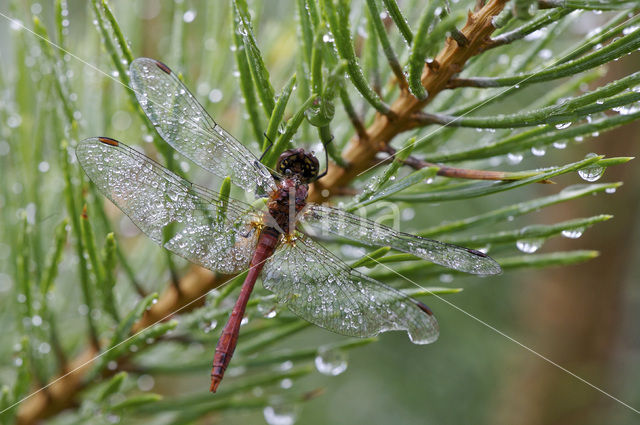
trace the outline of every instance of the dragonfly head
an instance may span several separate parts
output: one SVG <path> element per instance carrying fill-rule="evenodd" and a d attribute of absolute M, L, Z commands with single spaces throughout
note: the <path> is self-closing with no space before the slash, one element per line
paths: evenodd
<path fill-rule="evenodd" d="M 312 152 L 307 152 L 301 148 L 285 150 L 280 156 L 276 167 L 277 171 L 286 177 L 290 177 L 297 176 L 302 183 L 310 183 L 318 176 L 319 166 L 319 162 Z"/>

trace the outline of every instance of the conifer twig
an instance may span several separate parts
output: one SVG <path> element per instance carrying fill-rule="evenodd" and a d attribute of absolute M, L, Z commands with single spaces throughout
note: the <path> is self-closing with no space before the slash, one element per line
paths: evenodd
<path fill-rule="evenodd" d="M 386 115 L 378 114 L 367 130 L 368 139 L 353 138 L 342 155 L 349 166 L 343 168 L 335 164 L 330 164 L 328 174 L 312 186 L 309 196 L 311 202 L 326 202 L 335 192 L 335 188 L 345 187 L 355 178 L 369 169 L 377 153 L 383 150 L 395 136 L 415 126 L 413 115 L 420 110 L 434 98 L 436 94 L 445 89 L 452 76 L 461 71 L 468 59 L 482 51 L 486 46 L 494 29 L 492 18 L 501 12 L 508 0 L 490 0 L 477 12 L 469 13 L 466 24 L 460 31 L 469 42 L 464 46 L 460 46 L 453 38 L 448 37 L 443 48 L 430 66 L 424 66 L 421 81 L 429 95 L 426 99 L 420 100 L 406 91 L 400 91 L 398 98 L 390 105 L 395 117 L 392 121 Z"/>

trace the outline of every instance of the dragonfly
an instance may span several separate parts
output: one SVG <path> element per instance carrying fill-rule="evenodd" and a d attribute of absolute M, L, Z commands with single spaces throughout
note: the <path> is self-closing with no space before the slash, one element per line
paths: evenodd
<path fill-rule="evenodd" d="M 373 247 L 389 247 L 452 269 L 479 275 L 499 274 L 502 270 L 494 260 L 482 252 L 405 233 L 328 205 L 315 204 L 307 201 L 309 185 L 324 175 L 314 154 L 301 148 L 286 150 L 280 155 L 275 170 L 270 170 L 242 144 L 216 123 L 172 70 L 160 61 L 139 57 L 130 64 L 131 84 L 140 105 L 161 137 L 176 150 L 213 175 L 229 179 L 256 202 L 244 202 L 193 183 L 157 163 L 137 150 L 109 137 L 93 137 L 79 143 L 75 151 L 79 163 L 96 187 L 128 216 L 142 232 L 166 249 L 204 268 L 226 274 L 248 271 L 233 309 L 217 343 L 212 366 L 210 391 L 215 393 L 231 360 L 238 341 L 240 327 L 250 295 L 260 275 L 264 288 L 270 291 L 296 315 L 334 333 L 356 337 L 370 337 L 386 331 L 406 331 L 412 343 L 427 344 L 436 340 L 439 333 L 438 323 L 432 311 L 423 303 L 390 286 L 369 277 L 348 265 L 314 239 L 311 232 L 325 232 Z"/>

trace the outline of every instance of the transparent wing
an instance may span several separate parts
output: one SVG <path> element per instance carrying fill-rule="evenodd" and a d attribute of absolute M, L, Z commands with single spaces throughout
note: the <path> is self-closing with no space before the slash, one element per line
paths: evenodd
<path fill-rule="evenodd" d="M 77 158 L 85 172 L 103 194 L 115 204 L 147 235 L 157 243 L 192 262 L 214 271 L 230 273 L 247 268 L 258 238 L 251 223 L 260 219 L 259 211 L 237 200 L 221 200 L 216 193 L 191 183 L 175 174 L 133 149 L 112 139 L 102 137 L 86 139 L 76 149 Z"/>
<path fill-rule="evenodd" d="M 372 279 L 352 269 L 317 243 L 303 235 L 299 235 L 293 243 L 283 243 L 266 263 L 262 273 L 263 284 L 265 288 L 275 293 L 281 302 L 285 302 L 291 311 L 302 318 L 331 331 L 348 336 L 369 337 L 385 331 L 398 330 L 406 330 L 412 342 L 419 344 L 426 344 L 435 341 L 438 336 L 438 323 L 427 306 L 382 283 Z"/>
<path fill-rule="evenodd" d="M 501 267 L 490 257 L 479 251 L 433 240 L 397 231 L 391 228 L 333 207 L 309 204 L 305 210 L 299 215 L 298 219 L 301 223 L 310 225 L 314 230 L 322 232 L 327 231 L 342 237 L 373 246 L 387 246 L 403 252 L 408 253 L 446 267 L 464 272 L 482 275 L 501 274 Z"/>
<path fill-rule="evenodd" d="M 246 190 L 263 195 L 276 188 L 274 180 L 266 167 L 260 163 L 252 153 L 213 120 L 186 87 L 167 66 L 156 60 L 145 58 L 138 58 L 130 64 L 131 83 L 139 103 L 163 139 L 179 152 L 210 172 L 222 178 L 229 176 L 233 183 Z"/>

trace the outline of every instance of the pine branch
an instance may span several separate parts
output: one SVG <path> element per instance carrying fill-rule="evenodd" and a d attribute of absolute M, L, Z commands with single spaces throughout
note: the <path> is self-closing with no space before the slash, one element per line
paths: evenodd
<path fill-rule="evenodd" d="M 524 19 L 527 12 L 522 6 L 517 13 L 504 10 L 507 0 L 478 1 L 461 31 L 451 26 L 455 18 L 446 14 L 430 33 L 432 15 L 424 14 L 415 37 L 395 1 L 384 0 L 385 7 L 411 50 L 409 83 L 391 43 L 376 1 L 367 0 L 369 32 L 374 35 L 365 47 L 369 63 L 378 64 L 376 54 L 379 43 L 390 67 L 390 96 L 380 96 L 379 71 L 362 72 L 350 28 L 348 1 L 323 0 L 324 18 L 313 1 L 298 0 L 303 54 L 296 65 L 301 72 L 289 78 L 279 98 L 275 97 L 267 67 L 259 49 L 245 1 L 238 0 L 233 3 L 235 55 L 251 129 L 259 141 L 264 133 L 259 100 L 269 121 L 265 135 L 276 143 L 266 162 L 273 163 L 279 152 L 287 147 L 301 125 L 306 132 L 315 125 L 324 144 L 332 138 L 333 101 L 338 95 L 356 134 L 342 153 L 331 143 L 329 174 L 313 186 L 308 200 L 319 203 L 341 194 L 352 194 L 351 182 L 374 166 L 390 164 L 379 179 L 355 197 L 352 208 L 369 205 L 381 199 L 421 202 L 468 198 L 490 194 L 536 182 L 549 184 L 552 177 L 590 167 L 601 169 L 624 162 L 630 158 L 589 157 L 575 163 L 542 170 L 519 172 L 485 171 L 438 164 L 409 155 L 422 146 L 414 139 L 399 153 L 389 143 L 404 131 L 432 124 L 481 128 L 507 128 L 547 124 L 521 133 L 505 135 L 485 146 L 471 146 L 455 152 L 435 151 L 429 161 L 479 160 L 623 125 L 640 118 L 640 111 L 630 108 L 619 115 L 602 117 L 570 128 L 556 128 L 553 123 L 578 120 L 595 113 L 632 104 L 640 99 L 630 88 L 637 84 L 637 73 L 581 96 L 532 106 L 530 110 L 505 116 L 461 116 L 489 102 L 458 106 L 456 113 L 422 112 L 440 93 L 446 100 L 433 105 L 435 111 L 448 111 L 453 105 L 452 89 L 456 87 L 501 87 L 526 77 L 532 82 L 548 81 L 596 67 L 638 47 L 638 32 L 627 33 L 599 51 L 580 56 L 596 43 L 607 41 L 620 33 L 626 11 L 610 22 L 599 36 L 591 38 L 547 71 L 526 73 L 528 61 L 509 67 L 508 77 L 455 78 L 463 70 L 483 69 L 481 60 L 470 62 L 479 54 L 514 42 L 561 19 L 576 7 L 597 8 L 599 2 L 588 0 L 540 1 L 540 6 L 557 8 L 516 26 L 514 18 Z M 118 324 L 111 342 L 97 339 L 101 331 L 90 313 L 87 318 L 90 331 L 89 344 L 82 353 L 69 362 L 55 336 L 55 322 L 51 318 L 52 344 L 62 368 L 58 377 L 49 378 L 50 386 L 19 405 L 18 424 L 35 424 L 79 403 L 89 386 L 121 370 L 162 372 L 163 368 L 134 363 L 129 349 L 138 339 L 116 346 L 128 336 L 141 332 L 136 338 L 151 338 L 150 347 L 169 341 L 180 344 L 209 343 L 213 337 L 183 333 L 164 336 L 164 332 L 176 325 L 172 322 L 151 326 L 180 314 L 187 329 L 205 320 L 223 320 L 229 311 L 219 305 L 235 288 L 240 277 L 217 275 L 193 265 L 181 279 L 173 278 L 155 304 L 143 304 L 123 320 L 110 291 L 115 278 L 117 247 L 111 234 L 101 258 L 98 251 L 92 222 L 76 213 L 80 198 L 68 161 L 64 156 L 65 195 L 71 218 L 83 294 L 89 306 L 94 294 Z M 443 235 L 443 240 L 472 245 L 484 243 L 509 243 L 522 237 L 547 238 L 569 229 L 578 230 L 611 217 L 606 215 L 548 225 L 481 235 L 472 240 L 447 234 L 492 223 L 557 203 L 619 187 L 619 182 L 578 188 L 422 230 L 421 235 Z M 121 82 L 129 82 L 123 66 L 133 57 L 115 18 L 105 1 L 92 1 L 105 47 Z M 256 337 L 239 349 L 239 354 L 254 353 L 308 326 L 307 321 L 285 320 L 244 333 Z M 575 251 L 531 256 L 505 256 L 500 260 L 504 268 L 538 267 L 571 264 L 595 257 L 595 251 Z M 182 413 L 178 420 L 194 420 L 220 408 L 265 406 L 266 401 L 261 398 L 215 402 L 196 395 L 183 399 L 198 408 Z M 21 234 L 18 277 L 29 299 L 25 307 L 33 308 L 30 290 L 37 280 L 30 276 L 29 227 L 25 217 Z M 247 379 L 230 388 L 228 394 L 241 393 L 252 386 L 304 375 L 311 369 L 297 367 L 292 371 Z M 238 358 L 238 366 L 271 365 L 286 359 L 313 359 L 314 349 L 256 358 Z M 345 70 L 354 86 L 378 112 L 372 120 L 358 114 L 342 81 Z M 75 107 L 60 70 L 54 82 L 64 116 L 76 133 Z M 414 188 L 435 176 L 473 180 L 421 193 Z M 184 37 L 181 7 L 174 12 L 176 40 L 172 40 L 172 52 L 177 55 Z M 399 271 L 437 277 L 443 272 L 435 267 L 416 262 Z M 130 408 L 159 400 L 156 394 L 145 394 L 114 405 L 112 409 Z M 384 263 L 415 260 L 404 254 L 389 254 L 384 247 L 368 255 Z M 122 386 L 126 374 L 118 374 L 106 385 L 101 402 Z M 156 405 L 168 410 L 185 410 L 181 400 L 152 404 L 139 411 L 153 412 Z M 433 61 L 423 64 L 433 45 L 437 45 L 446 30 L 451 34 Z M 296 82 L 303 93 L 290 119 L 286 112 Z M 201 309 L 206 293 L 225 284 L 210 309 Z M 67 43 L 61 19 L 64 8 L 60 4 L 56 23 L 61 44 Z M 335 39 L 336 55 L 324 38 L 326 17 Z M 30 382 L 46 381 L 37 364 L 29 362 L 34 375 Z M 417 170 L 393 182 L 402 164 Z M 59 257 L 47 272 L 45 288 L 50 288 Z M 157 145 L 171 167 L 173 155 L 161 144 Z M 541 41 L 529 49 L 530 61 L 545 44 Z M 99 354 L 100 347 L 115 348 L 96 361 L 87 363 Z M 490 38 L 501 21 L 509 31 Z M 203 367 L 208 361 L 184 365 L 181 371 Z M 24 366 L 17 388 L 29 384 Z M 93 273 L 100 291 L 92 290 L 88 283 Z M 254 307 L 268 297 L 254 296 L 249 305 Z M 453 293 L 458 289 L 433 288 L 434 293 Z M 104 215 L 101 230 L 111 231 L 109 222 Z M 47 44 L 42 46 L 51 63 L 55 62 Z M 351 266 L 373 266 L 363 258 Z M 408 290 L 409 295 L 426 295 L 422 290 Z M 390 156 L 380 162 L 376 156 L 382 151 Z M 114 371 L 105 369 L 108 361 L 116 362 Z M 37 30 L 46 36 L 44 28 L 36 21 Z M 286 122 L 285 130 L 278 137 L 278 128 Z M 364 76 L 374 76 L 372 88 Z M 517 91 L 511 88 L 499 99 Z M 500 180 L 500 184 L 475 180 Z M 64 145 L 60 155 L 68 154 Z M 371 342 L 365 339 L 352 345 Z"/>
<path fill-rule="evenodd" d="M 365 132 L 370 136 L 366 139 L 355 138 L 343 154 L 349 165 L 346 169 L 334 164 L 330 164 L 327 176 L 313 186 L 309 198 L 312 203 L 326 200 L 368 167 L 377 153 L 387 145 L 393 137 L 411 127 L 411 116 L 425 105 L 435 94 L 444 89 L 451 76 L 460 70 L 468 59 L 481 51 L 494 28 L 491 23 L 492 18 L 500 12 L 507 0 L 492 0 L 477 13 L 469 15 L 466 25 L 461 31 L 470 42 L 463 48 L 451 38 L 447 39 L 444 48 L 437 56 L 434 62 L 438 64 L 437 71 L 432 67 L 425 67 L 421 80 L 423 85 L 431 95 L 429 99 L 420 101 L 406 92 L 401 92 L 399 97 L 391 106 L 391 110 L 397 116 L 392 122 L 385 116 L 379 114 Z M 170 284 L 158 300 L 131 329 L 136 332 L 160 320 L 166 320 L 178 310 L 188 305 L 190 309 L 198 306 L 192 302 L 228 280 L 197 267 L 193 267 L 180 281 L 179 290 Z M 34 424 L 38 421 L 51 416 L 74 404 L 79 392 L 84 388 L 84 377 L 90 368 L 87 365 L 68 375 L 51 385 L 48 392 L 55 394 L 54 402 L 50 402 L 44 393 L 39 393 L 29 399 L 21 405 L 18 416 L 20 425 Z M 70 371 L 82 364 L 98 353 L 91 348 L 71 362 Z"/>
<path fill-rule="evenodd" d="M 419 100 L 407 92 L 402 91 L 390 107 L 395 116 L 394 120 L 378 113 L 371 125 L 367 128 L 368 139 L 353 138 L 343 153 L 343 157 L 349 166 L 343 167 L 331 164 L 327 175 L 312 186 L 309 196 L 309 201 L 318 203 L 326 201 L 340 188 L 345 187 L 360 174 L 367 171 L 375 160 L 375 157 L 395 136 L 413 127 L 412 117 L 415 112 L 419 111 L 441 91 L 445 89 L 452 76 L 461 70 L 469 59 L 483 50 L 494 28 L 491 20 L 500 13 L 506 4 L 506 0 L 492 0 L 476 13 L 470 13 L 466 23 L 461 32 L 468 39 L 468 44 L 462 48 L 451 36 L 445 42 L 445 46 L 436 57 L 431 66 L 425 66 L 421 78 L 422 85 L 430 95 L 426 100 Z"/>

